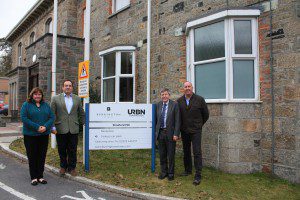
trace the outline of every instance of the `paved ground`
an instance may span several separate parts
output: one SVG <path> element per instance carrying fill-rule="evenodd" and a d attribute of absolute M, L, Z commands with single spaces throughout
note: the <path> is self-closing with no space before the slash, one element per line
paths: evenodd
<path fill-rule="evenodd" d="M 44 178 L 49 182 L 45 185 L 40 184 L 36 186 L 32 186 L 30 183 L 30 179 L 29 175 L 28 164 L 23 162 L 22 163 L 6 154 L 0 151 L 0 193 L 1 199 L 22 199 L 41 199 L 45 200 L 62 199 L 60 198 L 69 199 L 102 199 L 116 200 L 125 199 L 133 199 L 117 194 L 115 194 L 100 190 L 81 183 L 76 182 L 76 181 L 60 177 L 46 171 Z"/>
<path fill-rule="evenodd" d="M 82 177 L 72 177 L 68 175 L 64 178 L 58 177 L 58 169 L 47 165 L 46 167 L 45 178 L 50 182 L 46 185 L 39 185 L 35 187 L 30 185 L 30 180 L 27 160 L 26 156 L 20 154 L 9 149 L 10 143 L 19 137 L 22 137 L 21 130 L 21 123 L 10 123 L 5 127 L 0 127 L 0 199 L 12 200 L 17 199 L 31 200 L 38 199 L 48 200 L 53 199 L 95 200 L 112 199 L 164 199 L 177 200 L 174 198 L 134 191 L 92 180 Z"/>

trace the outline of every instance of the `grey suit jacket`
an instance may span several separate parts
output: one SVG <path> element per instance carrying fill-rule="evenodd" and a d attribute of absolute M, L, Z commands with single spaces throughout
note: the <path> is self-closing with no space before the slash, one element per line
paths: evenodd
<path fill-rule="evenodd" d="M 64 98 L 64 94 L 63 93 L 56 96 L 52 97 L 50 106 L 52 110 L 56 117 L 54 124 L 59 135 L 60 134 L 65 134 L 69 132 L 72 134 L 76 134 L 79 133 L 79 126 L 80 124 L 79 119 L 81 120 L 81 124 L 85 124 L 85 113 L 82 106 L 80 97 L 76 95 L 72 94 L 73 105 L 69 115 L 68 113 L 65 102 Z"/>
<path fill-rule="evenodd" d="M 172 100 L 169 100 L 167 115 L 166 124 L 166 129 L 168 137 L 169 140 L 173 140 L 173 136 L 179 136 L 180 134 L 180 115 L 179 110 L 178 103 Z M 160 118 L 162 111 L 163 102 L 161 101 L 157 104 L 156 109 L 156 139 L 158 139 L 158 136 L 161 124 L 160 119 Z"/>

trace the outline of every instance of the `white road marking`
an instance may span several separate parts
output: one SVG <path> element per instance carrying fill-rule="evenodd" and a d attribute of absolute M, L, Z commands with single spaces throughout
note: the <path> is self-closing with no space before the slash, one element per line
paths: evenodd
<path fill-rule="evenodd" d="M 28 196 L 22 193 L 21 193 L 10 187 L 1 182 L 0 183 L 0 188 L 1 188 L 17 197 L 21 198 L 19 199 L 28 200 L 35 200 L 37 199 Z"/>
<path fill-rule="evenodd" d="M 6 168 L 6 166 L 5 165 L 1 163 L 0 165 L 0 169 L 2 169 L 2 170 Z"/>
<path fill-rule="evenodd" d="M 68 195 L 65 195 L 60 198 L 67 198 L 75 200 L 96 200 L 91 197 L 87 195 L 85 191 L 76 191 L 76 193 L 81 193 L 84 198 L 73 197 Z M 99 197 L 98 200 L 106 200 L 103 198 Z"/>

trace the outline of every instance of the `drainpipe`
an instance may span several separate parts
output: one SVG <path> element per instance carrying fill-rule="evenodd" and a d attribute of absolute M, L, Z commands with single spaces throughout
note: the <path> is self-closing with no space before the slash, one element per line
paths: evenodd
<path fill-rule="evenodd" d="M 275 111 L 275 105 L 274 86 L 274 76 L 273 57 L 273 50 L 272 33 L 273 29 L 272 22 L 273 15 L 272 10 L 272 0 L 269 0 L 270 10 L 270 63 L 271 89 L 272 108 L 271 125 L 272 144 L 271 153 L 271 161 L 272 175 L 275 175 L 274 163 L 275 151 Z"/>
<path fill-rule="evenodd" d="M 56 95 L 56 75 L 57 49 L 57 16 L 58 0 L 54 0 L 54 4 L 53 17 L 54 18 L 53 23 L 53 33 L 52 50 L 52 90 L 51 95 L 52 97 Z M 56 147 L 56 136 L 53 134 L 51 134 L 51 147 L 54 148 Z"/>
<path fill-rule="evenodd" d="M 150 57 L 151 45 L 150 47 L 151 41 L 151 0 L 148 0 L 148 6 L 147 13 L 148 11 L 147 17 L 148 15 L 147 26 L 147 104 L 151 103 L 150 102 Z"/>
<path fill-rule="evenodd" d="M 86 0 L 86 16 L 84 16 L 85 23 L 84 32 L 85 39 L 84 52 L 84 60 L 86 61 L 90 59 L 90 23 L 91 5 L 91 0 Z M 85 166 L 85 158 L 86 154 L 85 149 L 85 125 L 83 128 L 83 163 Z M 89 97 L 85 97 L 87 98 L 84 98 L 83 103 L 84 111 L 85 109 L 85 104 L 88 103 L 89 103 Z M 88 79 L 88 83 L 89 85 L 89 81 Z"/>

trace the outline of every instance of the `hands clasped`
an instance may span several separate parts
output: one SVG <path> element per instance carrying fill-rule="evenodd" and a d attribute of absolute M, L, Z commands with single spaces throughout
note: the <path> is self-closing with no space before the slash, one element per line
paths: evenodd
<path fill-rule="evenodd" d="M 39 134 L 40 133 L 44 133 L 46 131 L 46 127 L 44 126 L 40 126 L 38 129 Z"/>

